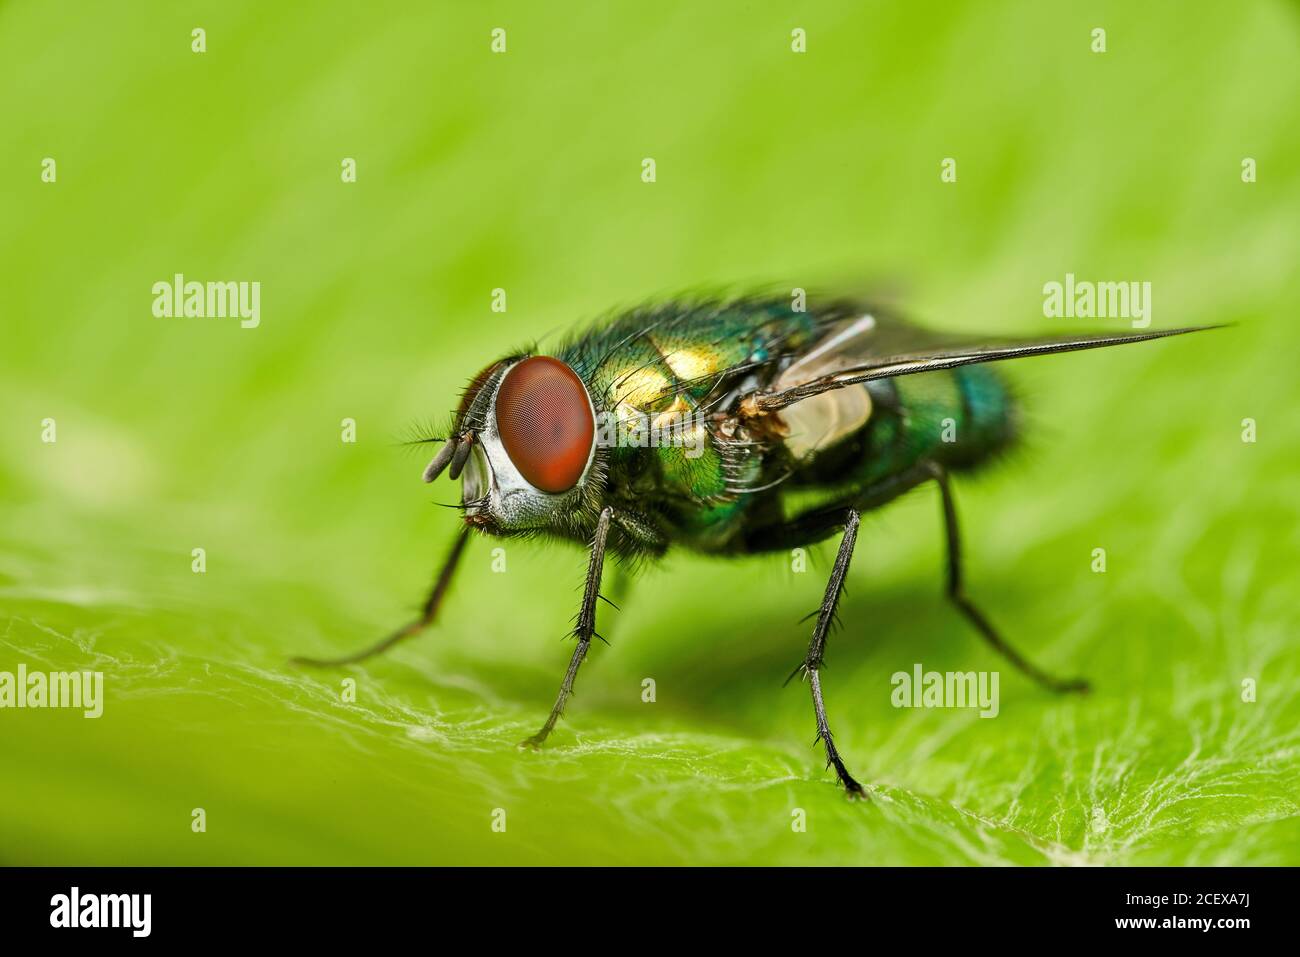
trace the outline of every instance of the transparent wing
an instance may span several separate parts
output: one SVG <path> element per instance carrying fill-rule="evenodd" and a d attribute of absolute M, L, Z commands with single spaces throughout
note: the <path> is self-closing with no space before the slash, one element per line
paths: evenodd
<path fill-rule="evenodd" d="M 1018 340 L 993 340 L 941 335 L 886 317 L 865 314 L 836 324 L 816 346 L 786 369 L 770 386 L 753 391 L 744 401 L 744 406 L 758 413 L 785 409 L 814 397 L 879 379 L 943 370 L 973 364 L 1128 344 L 1221 327 L 1205 326 L 1120 334 L 1070 334 Z"/>

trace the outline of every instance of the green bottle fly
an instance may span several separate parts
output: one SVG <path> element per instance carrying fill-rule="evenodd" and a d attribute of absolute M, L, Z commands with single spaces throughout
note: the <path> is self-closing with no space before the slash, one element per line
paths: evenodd
<path fill-rule="evenodd" d="M 1016 652 L 964 594 L 958 521 L 949 476 L 991 460 L 1016 440 L 1018 407 L 1007 385 L 988 362 L 1137 342 L 1195 331 L 1190 328 L 1122 334 L 1083 334 L 1010 341 L 940 335 L 847 299 L 801 312 L 785 299 L 754 297 L 665 303 L 629 310 L 570 338 L 549 356 L 529 350 L 493 362 L 471 380 L 444 440 L 423 474 L 431 482 L 444 471 L 462 482 L 463 527 L 418 618 L 362 652 L 338 659 L 297 659 L 316 666 L 355 662 L 385 649 L 431 624 L 470 534 L 563 538 L 589 547 L 588 572 L 574 631 L 577 642 L 555 703 L 542 728 L 525 744 L 541 746 L 562 714 L 596 630 L 596 612 L 605 555 L 654 558 L 675 547 L 718 555 L 752 554 L 801 547 L 840 533 L 840 544 L 806 655 L 795 672 L 810 683 L 818 738 L 840 782 L 852 797 L 865 793 L 843 763 L 829 728 L 820 679 L 826 641 L 855 544 L 860 516 L 929 481 L 939 489 L 947 539 L 947 596 L 991 645 L 1030 678 L 1058 693 L 1087 690 L 1085 681 L 1052 677 Z"/>

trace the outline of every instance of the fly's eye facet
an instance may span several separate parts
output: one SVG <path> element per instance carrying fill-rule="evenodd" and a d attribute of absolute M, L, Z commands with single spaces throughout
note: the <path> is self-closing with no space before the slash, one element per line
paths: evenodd
<path fill-rule="evenodd" d="M 496 397 L 497 428 L 504 448 L 521 475 L 537 489 L 550 493 L 564 493 L 576 485 L 586 467 L 594 441 L 595 423 L 585 387 L 574 371 L 560 360 L 546 356 L 534 356 L 521 361 L 505 375 Z"/>

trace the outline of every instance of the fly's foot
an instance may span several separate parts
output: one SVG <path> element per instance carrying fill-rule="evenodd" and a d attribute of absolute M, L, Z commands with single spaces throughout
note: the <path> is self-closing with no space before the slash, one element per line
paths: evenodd
<path fill-rule="evenodd" d="M 1091 692 L 1091 685 L 1087 679 L 1079 678 L 1071 679 L 1051 679 L 1045 683 L 1049 689 L 1058 694 L 1087 694 Z"/>
<path fill-rule="evenodd" d="M 546 739 L 546 735 L 539 732 L 519 742 L 517 748 L 536 751 L 541 749 Z"/>
<path fill-rule="evenodd" d="M 835 749 L 833 742 L 828 742 L 827 749 L 830 753 L 826 766 L 834 768 L 839 782 L 845 790 L 846 797 L 850 800 L 869 800 L 868 796 L 864 788 L 850 773 Z"/>
<path fill-rule="evenodd" d="M 845 797 L 851 801 L 862 800 L 869 800 L 867 793 L 861 784 L 850 774 L 841 761 L 834 762 L 839 780 L 845 790 Z"/>

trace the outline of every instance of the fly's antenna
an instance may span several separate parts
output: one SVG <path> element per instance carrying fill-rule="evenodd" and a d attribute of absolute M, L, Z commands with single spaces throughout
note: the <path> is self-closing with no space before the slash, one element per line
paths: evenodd
<path fill-rule="evenodd" d="M 446 440 L 446 442 L 426 467 L 423 473 L 423 482 L 432 483 L 448 465 L 456 454 L 461 443 L 458 438 L 454 437 Z"/>
<path fill-rule="evenodd" d="M 450 459 L 449 477 L 453 480 L 458 479 L 469 456 L 475 435 L 474 431 L 468 431 L 461 436 Z"/>
<path fill-rule="evenodd" d="M 478 387 L 453 429 L 454 434 L 448 437 L 443 446 L 426 467 L 422 476 L 425 483 L 432 483 L 445 469 L 453 480 L 459 478 L 469 457 L 476 436 L 485 426 L 489 407 L 498 386 L 506 371 L 518 357 L 512 357 L 496 364 Z"/>
<path fill-rule="evenodd" d="M 446 442 L 446 436 L 454 432 L 454 418 L 452 427 L 448 427 L 445 420 L 435 423 L 432 418 L 411 421 L 405 428 L 392 437 L 392 446 L 397 447 L 411 447 Z"/>
<path fill-rule="evenodd" d="M 422 437 L 403 441 L 397 444 L 404 446 L 411 446 L 444 442 L 449 441 L 444 437 L 436 437 L 431 436 L 427 437 Z"/>

